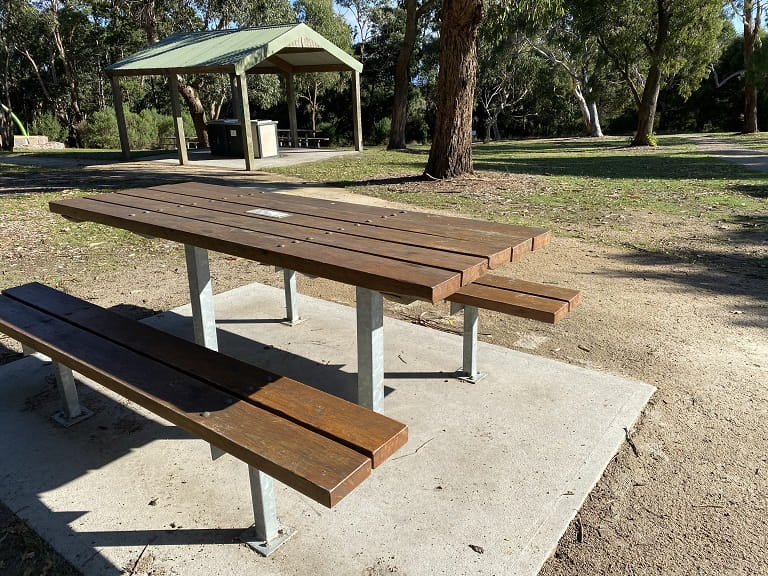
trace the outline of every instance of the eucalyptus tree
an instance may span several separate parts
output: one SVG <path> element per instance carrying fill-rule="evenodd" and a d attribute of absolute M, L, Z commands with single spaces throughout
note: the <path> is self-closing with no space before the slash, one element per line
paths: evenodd
<path fill-rule="evenodd" d="M 336 4 L 344 11 L 343 14 L 349 14 L 353 27 L 353 33 L 354 39 L 359 50 L 361 61 L 365 62 L 367 55 L 366 46 L 376 34 L 382 11 L 386 9 L 389 4 L 389 0 L 337 0 Z"/>
<path fill-rule="evenodd" d="M 721 0 L 586 0 L 579 8 L 584 19 L 589 22 L 601 48 L 610 59 L 634 98 L 638 111 L 637 129 L 631 145 L 640 146 L 655 145 L 654 126 L 660 89 L 673 80 L 680 94 L 686 98 L 709 73 L 709 65 L 717 57 L 720 33 L 726 21 Z"/>
<path fill-rule="evenodd" d="M 406 149 L 406 128 L 408 120 L 408 102 L 411 86 L 414 50 L 417 42 L 419 28 L 439 4 L 439 0 L 403 0 L 401 4 L 404 12 L 404 17 L 401 43 L 399 47 L 394 80 L 394 88 L 391 124 L 388 149 Z"/>
<path fill-rule="evenodd" d="M 603 137 L 598 106 L 598 99 L 605 76 L 609 75 L 608 67 L 601 60 L 602 54 L 596 38 L 591 33 L 580 17 L 581 2 L 569 1 L 562 16 L 553 20 L 545 29 L 534 31 L 528 35 L 528 41 L 531 47 L 555 69 L 565 72 L 570 80 L 572 91 L 582 115 L 585 133 L 593 137 Z"/>
<path fill-rule="evenodd" d="M 341 16 L 333 10 L 332 0 L 297 0 L 294 5 L 298 19 L 308 25 L 317 32 L 347 52 L 351 52 L 351 29 Z M 322 97 L 325 92 L 340 85 L 345 85 L 346 80 L 341 73 L 307 73 L 297 76 L 296 84 L 298 97 L 304 101 L 310 114 L 311 128 L 314 132 L 317 128 L 318 117 L 322 109 Z"/>
<path fill-rule="evenodd" d="M 743 133 L 755 133 L 759 131 L 757 115 L 758 90 L 757 86 L 759 73 L 756 69 L 755 62 L 755 54 L 762 46 L 760 33 L 763 23 L 763 18 L 766 0 L 739 0 L 731 2 L 731 7 L 742 22 L 743 26 L 742 48 L 744 73 L 744 92 Z"/>
<path fill-rule="evenodd" d="M 538 80 L 538 70 L 542 65 L 540 59 L 532 54 L 531 48 L 523 34 L 512 34 L 500 42 L 493 40 L 492 35 L 480 35 L 478 61 L 478 75 L 476 91 L 477 106 L 482 110 L 484 123 L 484 142 L 489 142 L 491 138 L 497 140 L 501 138 L 498 126 L 499 117 L 504 113 L 511 114 L 522 111 L 519 106 L 535 91 Z"/>
<path fill-rule="evenodd" d="M 478 58 L 477 48 L 479 31 L 484 18 L 486 2 L 482 0 L 443 0 L 441 15 L 440 58 L 438 80 L 437 108 L 433 140 L 425 172 L 426 176 L 439 179 L 455 177 L 472 172 L 472 116 L 474 104 Z M 550 17 L 553 11 L 559 10 L 560 0 L 487 0 L 488 15 L 499 35 L 512 26 L 522 26 L 533 21 Z"/>

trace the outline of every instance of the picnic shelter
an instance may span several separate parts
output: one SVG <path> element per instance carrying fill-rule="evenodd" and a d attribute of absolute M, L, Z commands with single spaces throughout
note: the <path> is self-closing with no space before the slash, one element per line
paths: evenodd
<path fill-rule="evenodd" d="M 291 141 L 297 143 L 296 97 L 294 79 L 296 74 L 322 72 L 349 72 L 352 77 L 352 103 L 354 146 L 357 151 L 362 150 L 360 99 L 360 75 L 363 65 L 352 56 L 303 23 L 240 29 L 208 30 L 175 34 L 107 67 L 105 71 L 111 80 L 123 156 L 128 159 L 130 151 L 119 79 L 124 76 L 160 75 L 168 77 L 172 101 L 175 134 L 180 164 L 188 164 L 188 158 L 180 105 L 177 74 L 229 74 L 234 105 L 241 127 L 251 124 L 247 85 L 247 74 L 277 74 L 284 77 L 287 95 Z M 251 130 L 242 130 L 243 148 L 247 170 L 254 170 L 254 144 Z"/>

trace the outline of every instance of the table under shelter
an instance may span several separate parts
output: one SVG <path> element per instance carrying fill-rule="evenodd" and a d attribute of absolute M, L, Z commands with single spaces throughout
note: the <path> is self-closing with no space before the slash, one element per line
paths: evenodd
<path fill-rule="evenodd" d="M 122 152 L 127 160 L 131 155 L 119 79 L 124 76 L 160 75 L 168 78 L 172 101 L 176 142 L 180 164 L 188 164 L 188 158 L 178 90 L 178 74 L 229 74 L 232 90 L 232 95 L 240 126 L 251 126 L 248 95 L 247 74 L 276 74 L 284 77 L 292 142 L 299 143 L 296 113 L 296 96 L 294 78 L 296 74 L 324 72 L 349 72 L 352 77 L 352 105 L 354 146 L 357 151 L 362 150 L 362 138 L 360 100 L 360 75 L 363 65 L 349 54 L 303 23 L 296 24 L 229 30 L 208 30 L 175 34 L 107 67 L 105 71 L 111 80 Z M 246 171 L 254 170 L 254 142 L 251 130 L 243 129 L 241 135 Z"/>

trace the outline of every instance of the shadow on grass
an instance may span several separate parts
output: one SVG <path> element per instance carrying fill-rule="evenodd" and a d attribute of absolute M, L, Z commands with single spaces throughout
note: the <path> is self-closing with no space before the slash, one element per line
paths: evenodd
<path fill-rule="evenodd" d="M 413 176 L 385 177 L 374 178 L 362 180 L 346 180 L 330 181 L 326 184 L 333 187 L 341 187 L 341 188 L 362 186 L 401 185 L 409 183 L 426 182 L 427 180 L 423 175 L 415 175 Z"/>
<path fill-rule="evenodd" d="M 733 190 L 752 197 L 762 199 L 768 199 L 768 181 L 766 184 L 761 186 L 759 185 L 751 185 L 745 184 L 734 186 Z"/>
<path fill-rule="evenodd" d="M 560 152 L 548 154 L 544 153 L 528 156 L 518 154 L 516 149 L 516 154 L 503 154 L 501 150 L 496 154 L 479 154 L 475 156 L 474 166 L 476 170 L 497 171 L 535 175 L 592 177 L 597 178 L 641 180 L 661 179 L 702 180 L 731 179 L 762 181 L 768 181 L 768 174 L 748 170 L 738 165 L 692 152 L 677 152 L 669 154 L 655 154 L 651 152 L 618 152 L 609 155 L 601 154 L 591 155 L 583 154 L 571 156 L 564 155 Z"/>

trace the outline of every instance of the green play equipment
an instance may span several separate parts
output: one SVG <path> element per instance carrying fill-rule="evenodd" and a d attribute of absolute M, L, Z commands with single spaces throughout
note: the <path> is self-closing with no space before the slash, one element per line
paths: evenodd
<path fill-rule="evenodd" d="M 22 136 L 27 137 L 29 136 L 26 130 L 18 117 L 6 106 L 1 103 L 0 102 L 0 106 L 7 114 L 8 112 L 18 127 Z"/>

